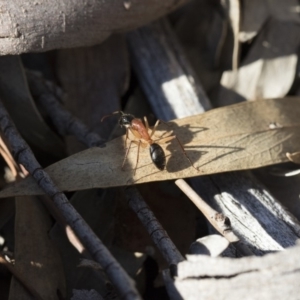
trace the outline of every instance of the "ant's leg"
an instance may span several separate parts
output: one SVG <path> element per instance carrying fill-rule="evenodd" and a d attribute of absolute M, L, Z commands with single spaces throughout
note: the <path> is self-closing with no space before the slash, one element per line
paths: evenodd
<path fill-rule="evenodd" d="M 144 121 L 147 132 L 149 131 L 149 125 L 148 120 L 146 116 L 144 116 Z"/>
<path fill-rule="evenodd" d="M 158 119 L 155 124 L 150 135 L 151 138 L 154 134 L 158 125 L 161 123 L 166 124 L 168 126 L 170 126 L 170 124 L 167 124 L 169 123 L 163 121 L 159 119 Z M 161 137 L 165 135 L 165 133 L 161 136 Z M 171 132 L 170 134 L 172 134 Z"/>
<path fill-rule="evenodd" d="M 159 125 L 160 121 L 161 120 L 157 120 L 151 132 L 150 137 L 151 138 L 154 134 L 158 125 Z"/>
<path fill-rule="evenodd" d="M 124 166 L 130 150 L 132 143 L 136 144 L 138 147 L 137 151 L 137 155 L 136 164 L 134 170 L 134 176 L 135 174 L 137 169 L 139 158 L 139 154 L 141 142 L 140 140 L 138 141 L 130 140 L 129 146 L 126 151 L 126 154 L 125 154 L 121 169 L 123 170 Z"/>
<path fill-rule="evenodd" d="M 176 136 L 174 135 L 170 136 L 169 136 L 162 138 L 160 138 L 156 140 L 153 141 L 158 143 L 159 144 L 161 144 L 166 143 L 176 138 Z"/>
<path fill-rule="evenodd" d="M 157 141 L 159 142 L 157 143 L 165 143 L 170 141 L 174 139 L 176 139 L 183 153 L 190 163 L 192 167 L 198 171 L 199 171 L 198 168 L 196 168 L 187 154 L 182 144 L 179 139 L 178 139 L 176 135 L 172 135 L 174 136 L 169 136 L 161 139 Z"/>
<path fill-rule="evenodd" d="M 156 140 L 154 141 L 159 141 L 167 138 L 173 135 L 175 133 L 172 131 L 170 132 L 165 132 Z"/>
<path fill-rule="evenodd" d="M 125 163 L 126 160 L 130 150 L 131 146 L 131 145 L 133 141 L 130 140 L 129 146 L 126 151 L 122 165 L 121 169 L 123 170 Z M 125 142 L 126 144 L 126 140 L 127 140 L 126 138 Z"/>
<path fill-rule="evenodd" d="M 128 130 L 126 127 L 126 135 L 124 145 L 125 150 L 126 149 L 128 136 Z"/>
<path fill-rule="evenodd" d="M 140 139 L 137 143 L 138 146 L 137 151 L 137 156 L 136 163 L 134 171 L 134 176 L 136 173 L 137 168 L 139 159 L 139 154 L 141 142 Z"/>

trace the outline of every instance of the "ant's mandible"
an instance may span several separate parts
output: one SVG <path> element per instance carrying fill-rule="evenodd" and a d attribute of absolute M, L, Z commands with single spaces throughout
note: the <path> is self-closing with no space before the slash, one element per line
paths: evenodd
<path fill-rule="evenodd" d="M 132 143 L 136 144 L 138 147 L 136 163 L 134 171 L 134 175 L 136 173 L 139 157 L 140 147 L 144 148 L 149 147 L 151 160 L 157 168 L 161 171 L 165 169 L 166 165 L 166 159 L 164 151 L 158 143 L 166 143 L 174 139 L 176 139 L 183 153 L 186 157 L 190 163 L 192 167 L 199 171 L 193 164 L 183 148 L 183 146 L 179 140 L 176 135 L 171 135 L 155 140 L 152 139 L 156 130 L 161 120 L 157 120 L 153 128 L 150 129 L 147 118 L 144 116 L 144 124 L 141 120 L 130 114 L 127 114 L 121 111 L 117 111 L 105 116 L 101 119 L 101 123 L 105 118 L 117 114 L 121 115 L 119 119 L 119 125 L 126 128 L 125 149 L 127 145 L 127 139 L 130 140 L 129 146 L 128 147 L 123 161 L 122 170 L 131 147 Z M 129 130 L 137 140 L 129 139 L 128 134 Z"/>

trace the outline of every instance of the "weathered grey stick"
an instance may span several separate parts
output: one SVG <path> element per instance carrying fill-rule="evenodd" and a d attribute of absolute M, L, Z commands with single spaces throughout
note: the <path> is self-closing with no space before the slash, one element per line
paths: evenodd
<path fill-rule="evenodd" d="M 164 120 L 169 120 L 175 117 L 182 117 L 203 112 L 210 108 L 205 92 L 197 93 L 201 90 L 201 85 L 191 70 L 187 61 L 172 30 L 167 22 L 163 20 L 129 33 L 128 38 L 132 59 L 133 66 L 142 87 L 157 117 Z M 275 199 L 256 181 L 246 172 L 233 173 L 201 177 L 189 180 L 195 189 L 204 200 L 208 201 L 220 211 L 230 218 L 234 231 L 249 247 L 257 256 L 271 251 L 281 250 L 293 245 L 300 235 L 300 225 L 282 206 L 279 202 Z"/>
<path fill-rule="evenodd" d="M 35 72 L 27 71 L 26 73 L 31 92 L 36 98 L 39 103 L 45 110 L 48 114 L 58 132 L 62 135 L 74 135 L 77 139 L 88 147 L 103 146 L 104 144 L 104 140 L 97 133 L 93 132 L 82 122 L 77 118 L 72 115 L 68 110 L 63 107 L 52 91 L 48 87 L 44 78 L 40 75 Z"/>
<path fill-rule="evenodd" d="M 128 187 L 125 192 L 126 198 L 131 209 L 135 212 L 142 223 L 147 230 L 153 241 L 170 266 L 175 265 L 184 260 L 184 258 L 173 243 L 167 233 L 163 228 L 147 205 L 138 191 L 135 187 Z"/>
<path fill-rule="evenodd" d="M 12 151 L 14 157 L 18 163 L 23 165 L 40 186 L 51 198 L 64 217 L 66 221 L 71 227 L 92 256 L 102 267 L 118 292 L 121 298 L 128 299 L 141 299 L 136 289 L 132 280 L 110 253 L 100 240 L 70 203 L 64 194 L 60 192 L 52 180 L 42 168 L 35 158 L 31 150 L 27 144 L 18 133 L 5 108 L 0 101 L 0 127 L 10 144 Z"/>

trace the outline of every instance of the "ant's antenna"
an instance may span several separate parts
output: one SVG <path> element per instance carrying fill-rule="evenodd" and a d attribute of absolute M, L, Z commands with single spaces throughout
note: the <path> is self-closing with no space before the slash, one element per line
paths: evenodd
<path fill-rule="evenodd" d="M 119 114 L 124 115 L 124 112 L 122 111 L 116 111 L 111 114 L 107 115 L 106 115 L 102 117 L 101 122 L 104 122 L 102 121 L 108 117 L 112 116 L 116 114 Z"/>

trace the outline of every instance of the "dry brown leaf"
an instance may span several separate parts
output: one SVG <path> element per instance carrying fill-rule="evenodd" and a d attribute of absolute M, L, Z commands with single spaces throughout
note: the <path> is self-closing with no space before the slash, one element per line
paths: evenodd
<path fill-rule="evenodd" d="M 219 103 L 236 103 L 241 98 L 253 100 L 264 98 L 284 97 L 288 92 L 293 84 L 296 72 L 297 60 L 297 53 L 300 42 L 300 37 L 299 32 L 300 26 L 294 23 L 290 22 L 285 23 L 277 21 L 273 19 L 269 22 L 253 45 L 238 71 L 228 71 L 224 72 L 221 81 L 222 89 L 219 95 Z"/>
<path fill-rule="evenodd" d="M 137 171 L 135 177 L 133 170 L 136 160 L 136 147 L 131 148 L 124 171 L 120 170 L 124 156 L 124 136 L 113 140 L 107 144 L 105 148 L 92 148 L 71 156 L 50 166 L 46 170 L 58 186 L 60 190 L 69 191 L 101 187 L 123 186 L 128 184 L 191 177 L 228 171 L 254 168 L 288 161 L 284 153 L 297 151 L 300 146 L 299 116 L 300 112 L 300 97 L 291 97 L 280 99 L 272 99 L 254 102 L 247 102 L 212 110 L 203 114 L 189 117 L 160 125 L 157 135 L 172 130 L 182 142 L 190 158 L 199 169 L 199 172 L 192 168 L 175 141 L 166 147 L 167 166 L 165 171 L 158 171 L 152 163 L 149 154 L 149 149 L 141 149 Z M 0 192 L 0 197 L 6 197 L 14 195 L 35 194 L 44 194 L 31 177 L 10 186 Z"/>
<path fill-rule="evenodd" d="M 13 120 L 20 133 L 30 144 L 47 153 L 60 158 L 63 156 L 64 150 L 62 141 L 48 126 L 43 120 L 30 94 L 20 57 L 16 56 L 2 56 L 0 59 L 0 93 L 1 99 Z"/>
<path fill-rule="evenodd" d="M 56 247 L 49 237 L 48 232 L 52 225 L 52 220 L 40 201 L 34 197 L 20 197 L 16 199 L 15 245 L 15 265 L 21 273 L 34 287 L 39 294 L 45 299 L 57 299 L 57 292 L 63 297 L 65 294 L 65 282 L 64 273 L 60 257 Z M 33 299 L 27 293 L 19 282 L 13 279 L 11 284 L 10 293 L 10 299 L 24 299 L 22 300 Z"/>

